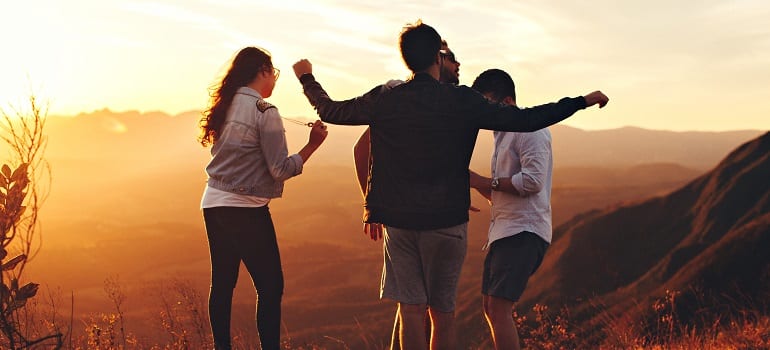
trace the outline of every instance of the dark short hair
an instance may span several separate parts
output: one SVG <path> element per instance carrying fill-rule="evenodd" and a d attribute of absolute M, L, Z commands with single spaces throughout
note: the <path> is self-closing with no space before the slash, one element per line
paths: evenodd
<path fill-rule="evenodd" d="M 401 33 L 399 42 L 402 58 L 409 69 L 413 72 L 417 72 L 424 71 L 434 63 L 436 56 L 441 48 L 441 38 L 437 31 L 430 26 L 425 24 L 418 20 L 416 24 L 407 25 Z"/>
<path fill-rule="evenodd" d="M 474 81 L 472 85 L 472 88 L 482 94 L 491 94 L 494 99 L 498 102 L 502 101 L 506 97 L 510 96 L 514 101 L 516 100 L 515 85 L 509 74 L 502 70 L 498 69 L 488 69 L 480 74 Z"/>

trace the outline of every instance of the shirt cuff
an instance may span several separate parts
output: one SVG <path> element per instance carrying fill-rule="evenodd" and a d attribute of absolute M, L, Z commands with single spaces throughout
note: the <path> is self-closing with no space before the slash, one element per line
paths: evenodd
<path fill-rule="evenodd" d="M 302 75 L 301 75 L 299 79 L 299 80 L 303 85 L 307 83 L 308 82 L 314 81 L 315 79 L 312 73 L 306 73 Z"/>
<path fill-rule="evenodd" d="M 578 107 L 579 109 L 583 109 L 587 108 L 587 102 L 585 98 L 585 96 L 581 96 L 579 97 L 578 98 Z"/>

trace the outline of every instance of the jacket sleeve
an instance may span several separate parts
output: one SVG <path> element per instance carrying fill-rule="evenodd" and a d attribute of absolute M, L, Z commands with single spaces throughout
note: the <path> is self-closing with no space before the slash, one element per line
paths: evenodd
<path fill-rule="evenodd" d="M 569 117 L 579 110 L 586 108 L 585 97 L 563 98 L 557 102 L 523 109 L 517 107 L 488 102 L 483 96 L 468 88 L 463 97 L 465 107 L 470 109 L 468 115 L 473 118 L 477 128 L 497 131 L 530 132 L 544 128 L 557 123 Z"/>
<path fill-rule="evenodd" d="M 522 197 L 533 195 L 541 191 L 546 186 L 552 156 L 550 139 L 539 133 L 523 133 L 518 135 L 517 144 L 521 168 L 521 172 L 515 174 L 511 177 L 511 181 L 514 187 Z"/>
<path fill-rule="evenodd" d="M 264 112 L 263 117 L 258 121 L 259 125 L 260 143 L 265 161 L 269 172 L 276 181 L 284 181 L 294 176 L 301 174 L 303 169 L 303 160 L 297 153 L 288 157 L 288 152 L 285 132 L 280 115 L 276 108 L 269 108 Z"/>
<path fill-rule="evenodd" d="M 374 103 L 378 96 L 383 92 L 387 90 L 384 85 L 377 86 L 364 95 L 351 99 L 343 101 L 335 101 L 331 99 L 321 85 L 317 82 L 312 74 L 305 74 L 299 79 L 303 86 L 304 92 L 310 103 L 317 111 L 322 121 L 332 124 L 347 125 L 366 125 L 370 124 Z"/>

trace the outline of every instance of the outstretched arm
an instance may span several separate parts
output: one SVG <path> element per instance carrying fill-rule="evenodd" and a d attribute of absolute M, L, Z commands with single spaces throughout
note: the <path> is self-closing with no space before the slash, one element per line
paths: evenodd
<path fill-rule="evenodd" d="M 311 104 L 317 111 L 321 119 L 325 122 L 343 125 L 369 125 L 371 113 L 374 111 L 374 102 L 383 90 L 380 86 L 373 89 L 364 95 L 351 99 L 343 101 L 335 101 L 331 99 L 321 85 L 315 79 L 312 73 L 312 65 L 308 60 L 304 59 L 294 64 L 293 68 L 297 77 L 301 82 L 305 94 Z"/>
<path fill-rule="evenodd" d="M 466 96 L 465 105 L 470 108 L 469 115 L 473 116 L 476 126 L 480 129 L 503 131 L 530 132 L 544 128 L 559 122 L 569 117 L 579 110 L 597 104 L 602 107 L 608 103 L 608 97 L 598 90 L 587 95 L 573 98 L 564 98 L 556 102 L 528 108 L 519 108 L 515 106 L 507 106 L 488 102 L 480 95 L 474 92 L 469 92 Z"/>

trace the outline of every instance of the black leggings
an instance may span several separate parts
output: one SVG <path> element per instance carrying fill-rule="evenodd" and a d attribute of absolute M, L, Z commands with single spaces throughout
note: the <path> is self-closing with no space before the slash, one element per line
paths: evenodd
<path fill-rule="evenodd" d="M 211 286 L 209 298 L 209 313 L 215 349 L 231 350 L 230 323 L 233 291 L 236 285 L 240 263 L 242 260 L 250 275 L 258 295 L 256 321 L 262 349 L 267 350 L 280 349 L 281 300 L 284 284 L 280 258 L 274 226 L 267 206 L 254 208 L 236 207 L 224 207 L 204 208 L 203 212 L 210 250 L 211 264 Z"/>

